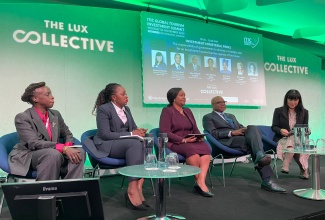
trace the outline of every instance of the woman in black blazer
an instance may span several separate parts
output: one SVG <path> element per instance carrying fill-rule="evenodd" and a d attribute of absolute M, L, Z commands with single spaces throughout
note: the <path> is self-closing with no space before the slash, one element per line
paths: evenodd
<path fill-rule="evenodd" d="M 284 98 L 284 102 L 283 106 L 275 109 L 273 117 L 272 128 L 273 132 L 275 132 L 274 141 L 278 142 L 277 150 L 277 154 L 279 159 L 283 160 L 283 163 L 281 172 L 288 174 L 289 172 L 289 166 L 293 157 L 300 168 L 300 178 L 305 179 L 309 179 L 308 166 L 308 161 L 309 155 L 303 154 L 283 153 L 283 149 L 294 147 L 293 133 L 292 132 L 295 124 L 308 124 L 308 110 L 304 108 L 301 96 L 298 90 L 292 89 L 287 92 Z"/>
<path fill-rule="evenodd" d="M 116 83 L 110 83 L 99 93 L 93 110 L 93 114 L 96 110 L 97 133 L 94 137 L 94 144 L 101 155 L 121 159 L 125 158 L 127 166 L 143 164 L 144 160 L 144 148 L 142 143 L 139 139 L 120 138 L 121 136 L 134 135 L 145 136 L 147 129 L 139 128 L 136 125 L 132 116 L 130 109 L 126 106 L 128 102 L 128 97 L 125 89 L 120 85 Z M 141 210 L 146 210 L 149 205 L 144 199 L 142 192 L 143 179 L 130 177 L 129 180 L 129 184 L 127 192 L 125 194 L 125 199 L 131 206 L 131 208 Z"/>

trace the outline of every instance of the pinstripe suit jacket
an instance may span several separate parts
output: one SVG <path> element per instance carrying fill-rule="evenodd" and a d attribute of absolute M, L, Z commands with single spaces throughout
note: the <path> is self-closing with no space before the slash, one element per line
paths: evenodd
<path fill-rule="evenodd" d="M 55 148 L 57 143 L 59 143 L 61 138 L 64 139 L 64 142 L 73 142 L 73 136 L 68 127 L 65 123 L 61 115 L 57 110 L 49 109 L 48 112 L 49 116 L 49 120 L 52 132 L 52 141 L 50 138 L 43 122 L 37 113 L 34 108 L 29 108 L 24 112 L 17 114 L 15 118 L 15 124 L 19 139 L 19 143 L 15 145 L 13 149 L 9 155 L 9 162 L 10 170 L 12 174 L 21 175 L 23 176 L 27 174 L 31 162 L 32 152 L 40 149 L 49 148 Z"/>

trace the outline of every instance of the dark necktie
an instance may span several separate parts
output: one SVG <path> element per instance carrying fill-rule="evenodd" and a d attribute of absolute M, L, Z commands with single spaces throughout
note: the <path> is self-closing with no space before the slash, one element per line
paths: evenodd
<path fill-rule="evenodd" d="M 227 117 L 224 113 L 221 113 L 222 117 L 231 125 L 232 128 L 236 127 L 234 125 L 234 123 L 232 119 Z"/>

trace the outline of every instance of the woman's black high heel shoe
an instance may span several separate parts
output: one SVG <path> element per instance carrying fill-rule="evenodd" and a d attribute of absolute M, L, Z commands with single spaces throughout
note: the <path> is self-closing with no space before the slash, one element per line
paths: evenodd
<path fill-rule="evenodd" d="M 198 185 L 195 185 L 194 188 L 194 193 L 197 193 L 205 197 L 212 197 L 215 195 L 209 191 L 206 192 L 201 189 Z"/>
<path fill-rule="evenodd" d="M 141 204 L 137 206 L 133 205 L 132 202 L 131 202 L 127 192 L 125 192 L 124 197 L 125 197 L 126 205 L 127 206 L 129 202 L 131 209 L 136 210 L 140 210 L 144 211 L 148 209 L 147 208 L 144 204 Z"/>
<path fill-rule="evenodd" d="M 281 173 L 288 174 L 289 174 L 289 171 L 282 169 L 281 168 Z"/>
<path fill-rule="evenodd" d="M 142 201 L 142 204 L 147 207 L 150 207 L 149 203 L 146 202 L 148 201 Z"/>
<path fill-rule="evenodd" d="M 309 168 L 308 170 L 301 170 L 300 173 L 300 178 L 304 180 L 308 180 L 309 178 L 310 172 Z"/>

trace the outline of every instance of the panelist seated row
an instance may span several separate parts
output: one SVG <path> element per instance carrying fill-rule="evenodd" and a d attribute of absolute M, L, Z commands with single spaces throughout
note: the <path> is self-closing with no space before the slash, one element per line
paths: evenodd
<path fill-rule="evenodd" d="M 15 122 L 20 141 L 9 155 L 10 167 L 14 174 L 25 176 L 30 166 L 38 172 L 37 180 L 47 180 L 63 178 L 82 178 L 83 166 L 85 154 L 81 148 L 76 149 L 69 147 L 74 144 L 72 135 L 58 111 L 52 109 L 54 102 L 54 98 L 49 88 L 42 82 L 32 84 L 28 87 L 22 97 L 23 101 L 30 103 L 34 106 L 16 116 Z M 143 164 L 144 160 L 144 149 L 142 143 L 136 139 L 120 139 L 121 136 L 130 135 L 144 136 L 148 129 L 138 128 L 127 105 L 128 101 L 128 96 L 124 87 L 116 83 L 109 83 L 98 95 L 92 112 L 96 112 L 97 134 L 92 138 L 86 138 L 85 145 L 98 157 L 112 157 L 126 160 L 127 166 Z M 201 168 L 201 173 L 195 176 L 194 192 L 206 197 L 212 197 L 213 193 L 208 188 L 205 182 L 210 160 L 210 149 L 203 139 L 192 136 L 188 138 L 188 134 L 200 134 L 192 111 L 184 106 L 186 102 L 185 92 L 180 88 L 172 88 L 167 93 L 168 106 L 162 109 L 159 126 L 161 132 L 168 134 L 168 148 L 173 151 L 185 157 L 187 164 Z M 225 113 L 226 103 L 222 97 L 218 96 L 211 100 L 213 111 L 203 117 L 203 127 L 221 143 L 231 148 L 235 148 L 246 152 L 250 152 L 254 161 L 254 167 L 259 173 L 262 180 L 261 187 L 272 192 L 286 193 L 284 189 L 271 180 L 272 171 L 270 166 L 271 158 L 264 153 L 261 134 L 255 126 L 245 127 L 239 123 L 234 115 Z M 130 177 L 129 184 L 125 198 L 134 210 L 146 210 L 149 206 L 144 197 L 142 191 L 143 179 Z M 64 138 L 66 143 L 59 145 L 59 138 Z"/>

